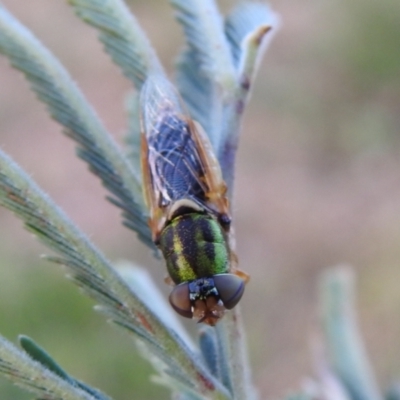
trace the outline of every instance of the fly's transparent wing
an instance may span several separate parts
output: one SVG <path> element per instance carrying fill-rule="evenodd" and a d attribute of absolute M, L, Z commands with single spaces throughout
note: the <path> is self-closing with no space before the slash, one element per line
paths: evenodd
<path fill-rule="evenodd" d="M 218 162 L 213 153 L 207 136 L 198 124 L 185 115 L 179 96 L 170 82 L 162 76 L 150 76 L 143 87 L 141 97 L 142 149 L 142 167 L 146 199 L 154 225 L 152 229 L 154 235 L 164 224 L 170 209 L 178 200 L 189 200 L 200 208 L 218 214 L 228 214 L 228 207 L 225 195 L 226 189 Z"/>
<path fill-rule="evenodd" d="M 160 78 L 148 80 L 142 94 L 142 118 L 148 149 L 147 161 L 149 165 L 153 189 L 158 195 L 158 206 L 166 207 L 172 203 L 185 198 L 200 202 L 205 202 L 207 189 L 204 183 L 205 171 L 195 142 L 193 138 L 193 127 L 191 121 L 184 117 L 179 101 L 171 85 L 165 78 Z"/>

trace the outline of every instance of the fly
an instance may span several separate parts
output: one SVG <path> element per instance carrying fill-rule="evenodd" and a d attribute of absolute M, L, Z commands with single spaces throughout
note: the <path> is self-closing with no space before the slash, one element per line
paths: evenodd
<path fill-rule="evenodd" d="M 236 306 L 243 295 L 245 284 L 250 277 L 237 268 L 237 258 L 234 247 L 234 235 L 226 193 L 227 188 L 222 176 L 220 166 L 207 136 L 200 125 L 185 114 L 179 97 L 172 85 L 166 78 L 159 76 L 151 76 L 143 86 L 141 96 L 141 160 L 145 200 L 150 212 L 149 223 L 154 242 L 161 251 L 165 260 L 169 277 L 167 281 L 175 286 L 169 297 L 170 304 L 178 314 L 214 326 L 226 311 Z"/>

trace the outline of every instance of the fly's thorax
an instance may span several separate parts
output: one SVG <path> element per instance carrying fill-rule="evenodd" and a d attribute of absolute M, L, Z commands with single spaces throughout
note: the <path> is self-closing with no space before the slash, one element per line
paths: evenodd
<path fill-rule="evenodd" d="M 159 240 L 159 246 L 166 261 L 168 272 L 172 280 L 177 284 L 199 278 L 227 272 L 229 267 L 228 261 L 229 257 L 226 240 L 221 227 L 215 219 L 206 214 L 194 212 L 178 216 L 168 223 L 161 233 Z"/>

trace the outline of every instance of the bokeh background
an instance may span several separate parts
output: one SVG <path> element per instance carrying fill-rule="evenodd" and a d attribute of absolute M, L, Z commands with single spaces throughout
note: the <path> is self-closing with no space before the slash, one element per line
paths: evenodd
<path fill-rule="evenodd" d="M 237 166 L 234 211 L 240 266 L 253 276 L 242 303 L 255 382 L 264 398 L 282 396 L 298 388 L 313 369 L 312 340 L 318 332 L 317 290 L 319 277 L 324 268 L 343 262 L 353 264 L 357 278 L 359 321 L 381 388 L 400 378 L 400 2 L 396 0 L 334 0 L 327 2 L 312 0 L 273 0 L 272 5 L 282 18 L 282 26 L 264 59 L 244 121 Z M 40 259 L 39 255 L 46 251 L 7 210 L 0 209 L 0 333 L 13 341 L 19 333 L 30 335 L 46 348 L 70 373 L 105 391 L 118 400 L 168 399 L 165 389 L 149 384 L 150 367 L 139 356 L 132 341 L 91 310 L 93 304 L 65 279 L 63 270 Z M 132 233 L 121 226 L 118 210 L 104 200 L 105 192 L 98 181 L 74 155 L 74 146 L 47 115 L 42 104 L 37 101 L 20 73 L 11 69 L 4 58 L 0 56 L 0 146 L 13 156 L 112 260 L 129 259 L 146 266 L 166 294 L 168 290 L 163 284 L 164 266 L 153 259 Z M 3 0 L 4 4 L 38 36 L 63 62 L 115 137 L 122 142 L 126 121 L 124 99 L 132 87 L 103 52 L 94 31 L 77 19 L 64 0 Z M 167 68 L 172 71 L 175 57 L 182 43 L 181 31 L 166 0 L 140 1 L 128 1 Z M 31 398 L 0 379 L 0 399 Z M 225 11 L 234 2 L 226 0 L 220 3 Z"/>

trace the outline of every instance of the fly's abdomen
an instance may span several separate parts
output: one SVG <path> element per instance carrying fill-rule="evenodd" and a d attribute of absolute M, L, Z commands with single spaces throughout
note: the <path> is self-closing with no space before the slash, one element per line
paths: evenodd
<path fill-rule="evenodd" d="M 228 251 L 224 235 L 220 226 L 213 218 L 204 214 L 194 213 L 179 216 L 173 219 L 163 230 L 160 236 L 159 245 L 166 261 L 169 274 L 171 278 L 176 284 L 200 278 L 228 272 Z"/>

